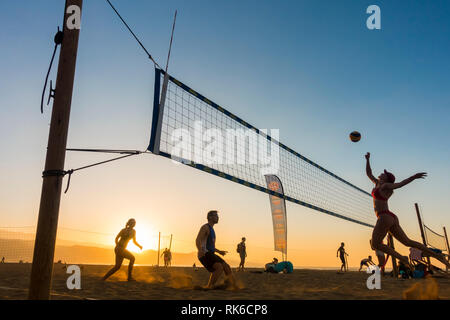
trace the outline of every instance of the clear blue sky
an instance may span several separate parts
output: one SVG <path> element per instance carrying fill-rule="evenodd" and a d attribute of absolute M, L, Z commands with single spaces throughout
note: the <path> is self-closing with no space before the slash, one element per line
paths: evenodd
<path fill-rule="evenodd" d="M 364 153 L 371 151 L 373 168 L 376 174 L 386 167 L 401 179 L 420 171 L 428 171 L 429 177 L 397 191 L 391 202 L 391 210 L 398 213 L 406 229 L 416 234 L 417 227 L 412 204 L 418 201 L 424 208 L 425 221 L 440 231 L 443 224 L 450 228 L 450 169 L 450 128 L 450 1 L 445 1 L 270 1 L 136 1 L 114 0 L 115 5 L 159 63 L 165 65 L 174 10 L 179 9 L 169 73 L 258 128 L 279 128 L 282 142 L 332 171 L 367 190 L 372 186 L 364 174 Z M 0 100 L 0 146 L 2 154 L 0 158 L 0 214 L 6 225 L 35 224 L 41 184 L 40 175 L 45 159 L 50 108 L 46 106 L 44 116 L 39 113 L 40 96 L 53 47 L 53 38 L 57 26 L 61 25 L 64 1 L 7 1 L 0 2 Z M 83 147 L 145 149 L 150 135 L 153 89 L 153 65 L 104 0 L 84 2 L 68 147 Z M 130 179 L 128 173 L 117 173 L 121 166 L 91 170 L 75 177 L 74 190 L 103 170 L 109 184 L 120 179 Z M 381 8 L 381 30 L 368 30 L 366 8 L 375 3 Z M 101 159 L 97 156 L 68 154 L 67 169 Z M 143 176 L 162 163 L 160 159 L 148 158 L 143 160 L 133 160 Z M 348 133 L 354 130 L 361 131 L 362 140 L 355 145 L 348 140 Z M 66 196 L 63 207 L 70 213 L 70 203 L 82 200 L 74 199 L 76 191 Z M 66 224 L 77 224 L 76 216 L 67 213 Z M 185 177 L 172 180 L 182 188 Z M 50 79 L 55 79 L 57 58 Z M 88 203 L 99 206 L 104 199 Z M 104 188 L 103 181 L 98 181 L 98 189 Z"/>

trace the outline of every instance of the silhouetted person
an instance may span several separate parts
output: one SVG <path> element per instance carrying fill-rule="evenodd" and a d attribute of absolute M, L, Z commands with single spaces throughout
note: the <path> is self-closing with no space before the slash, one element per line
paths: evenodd
<path fill-rule="evenodd" d="M 5 257 L 2 257 L 1 263 L 4 264 L 5 262 Z"/>
<path fill-rule="evenodd" d="M 242 241 L 238 244 L 237 249 L 238 254 L 239 252 L 240 258 L 241 259 L 238 269 L 239 272 L 240 270 L 244 271 L 245 258 L 247 257 L 245 241 L 246 241 L 246 237 L 242 237 Z"/>
<path fill-rule="evenodd" d="M 168 266 L 171 266 L 172 254 L 170 248 L 168 251 Z"/>
<path fill-rule="evenodd" d="M 394 190 L 402 187 L 417 179 L 423 179 L 428 175 L 424 172 L 418 173 L 400 182 L 395 183 L 395 176 L 391 173 L 385 170 L 379 175 L 378 179 L 373 176 L 370 164 L 370 152 L 365 155 L 366 161 L 366 173 L 368 177 L 375 185 L 372 191 L 374 209 L 377 217 L 377 221 L 372 234 L 372 246 L 376 249 L 381 251 L 401 261 L 406 265 L 410 265 L 408 257 L 400 254 L 389 246 L 383 244 L 383 240 L 389 231 L 400 243 L 406 246 L 416 248 L 435 258 L 448 267 L 450 267 L 450 262 L 446 260 L 444 256 L 431 250 L 423 244 L 409 239 L 401 227 L 397 216 L 389 210 L 388 201 L 393 194 Z"/>
<path fill-rule="evenodd" d="M 166 247 L 161 255 L 162 256 L 164 256 L 164 266 L 167 267 L 170 265 L 171 257 L 171 253 L 169 249 L 167 248 Z"/>
<path fill-rule="evenodd" d="M 116 261 L 115 265 L 101 280 L 105 280 L 113 274 L 120 269 L 121 266 L 124 259 L 129 259 L 128 274 L 128 281 L 135 281 L 132 277 L 132 271 L 135 260 L 135 257 L 126 249 L 128 242 L 132 239 L 134 244 L 142 250 L 142 246 L 137 243 L 136 238 L 136 233 L 134 229 L 136 222 L 134 219 L 129 219 L 127 223 L 125 228 L 121 230 L 115 239 L 116 246 L 115 249 Z"/>
<path fill-rule="evenodd" d="M 275 267 L 278 263 L 278 259 L 274 257 L 272 261 L 266 264 L 265 263 L 265 268 L 264 272 L 275 273 L 279 273 L 275 271 Z"/>
<path fill-rule="evenodd" d="M 215 246 L 216 237 L 213 225 L 218 223 L 219 219 L 217 211 L 213 210 L 208 212 L 207 217 L 208 223 L 203 225 L 200 229 L 196 240 L 196 244 L 198 251 L 198 258 L 205 268 L 211 273 L 207 288 L 212 288 L 215 284 L 222 273 L 224 272 L 232 286 L 235 287 L 235 280 L 230 267 L 222 258 L 215 254 L 216 252 L 223 256 L 228 252 L 226 251 L 218 250 Z"/>
<path fill-rule="evenodd" d="M 348 266 L 347 266 L 345 257 L 348 256 L 348 255 L 345 250 L 344 247 L 345 244 L 342 242 L 340 247 L 338 248 L 337 252 L 337 256 L 339 255 L 340 258 L 342 263 L 340 270 L 342 273 L 342 269 L 344 269 L 344 271 L 347 271 Z"/>
<path fill-rule="evenodd" d="M 369 265 L 374 265 L 376 264 L 372 261 L 372 257 L 370 256 L 367 257 L 369 258 L 362 259 L 360 263 L 360 267 L 358 271 L 361 271 L 362 267 L 365 266 L 366 266 L 368 269 Z"/>

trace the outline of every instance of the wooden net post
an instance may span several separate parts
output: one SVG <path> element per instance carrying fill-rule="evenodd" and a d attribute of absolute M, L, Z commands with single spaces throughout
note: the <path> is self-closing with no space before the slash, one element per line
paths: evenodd
<path fill-rule="evenodd" d="M 415 203 L 416 214 L 417 214 L 419 225 L 420 230 L 423 244 L 428 248 L 425 235 L 424 231 L 423 224 L 420 214 L 419 208 L 417 203 Z M 427 261 L 428 267 L 429 269 L 431 266 L 431 264 L 430 257 L 427 257 Z"/>
<path fill-rule="evenodd" d="M 44 168 L 38 220 L 35 240 L 28 298 L 39 300 L 48 300 L 50 296 L 54 256 L 63 176 L 65 175 L 64 167 L 71 106 L 80 29 L 75 21 L 81 21 L 82 0 L 66 0 L 63 18 L 63 36 L 59 59 L 53 107 L 50 125 L 46 159 Z"/>
<path fill-rule="evenodd" d="M 446 244 L 447 250 L 447 260 L 450 261 L 450 247 L 448 238 L 445 226 L 443 228 Z M 446 269 L 448 270 L 448 266 Z"/>
<path fill-rule="evenodd" d="M 159 267 L 160 250 L 160 246 L 161 232 L 159 232 L 158 248 L 157 261 L 157 266 Z"/>

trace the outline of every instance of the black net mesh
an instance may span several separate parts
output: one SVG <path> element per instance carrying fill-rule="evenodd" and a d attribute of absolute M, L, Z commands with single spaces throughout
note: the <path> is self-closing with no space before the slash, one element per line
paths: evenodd
<path fill-rule="evenodd" d="M 430 228 L 424 224 L 424 230 L 425 236 L 427 243 L 427 245 L 433 248 L 445 251 L 447 250 L 446 245 L 445 236 L 438 233 L 434 231 Z"/>
<path fill-rule="evenodd" d="M 159 98 L 164 77 L 164 71 L 156 69 L 155 106 L 151 141 L 149 150 L 218 176 L 231 180 L 264 192 L 271 193 L 267 188 L 264 174 L 276 174 L 284 185 L 285 199 L 325 213 L 368 226 L 373 226 L 375 219 L 370 194 L 339 177 L 282 144 L 278 142 L 278 130 L 259 130 L 174 78 L 169 76 L 165 102 L 161 112 L 159 108 Z M 160 121 L 160 132 L 157 131 L 157 121 Z M 155 139 L 159 146 L 159 151 L 155 146 Z"/>

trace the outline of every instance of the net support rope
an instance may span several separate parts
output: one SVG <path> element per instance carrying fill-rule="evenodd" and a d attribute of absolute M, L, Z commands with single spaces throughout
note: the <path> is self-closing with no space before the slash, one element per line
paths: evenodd
<path fill-rule="evenodd" d="M 42 177 L 53 176 L 62 176 L 69 175 L 66 188 L 64 192 L 66 194 L 69 188 L 72 174 L 77 171 L 108 163 L 114 161 L 137 155 L 146 153 L 150 154 L 151 153 L 146 151 L 132 150 L 124 150 L 102 149 L 84 149 L 68 148 L 67 151 L 90 152 L 102 153 L 106 153 L 125 154 L 125 155 L 106 160 L 104 161 L 98 162 L 88 165 L 74 169 L 66 170 L 47 170 L 42 172 Z"/>
<path fill-rule="evenodd" d="M 106 0 L 108 4 L 109 4 L 116 14 L 120 19 L 125 26 L 135 39 L 143 50 L 144 50 L 148 57 L 154 64 L 156 66 L 159 68 L 161 68 L 157 62 L 154 59 L 142 43 L 132 30 L 127 23 L 122 17 L 118 11 L 112 4 L 109 0 Z"/>

